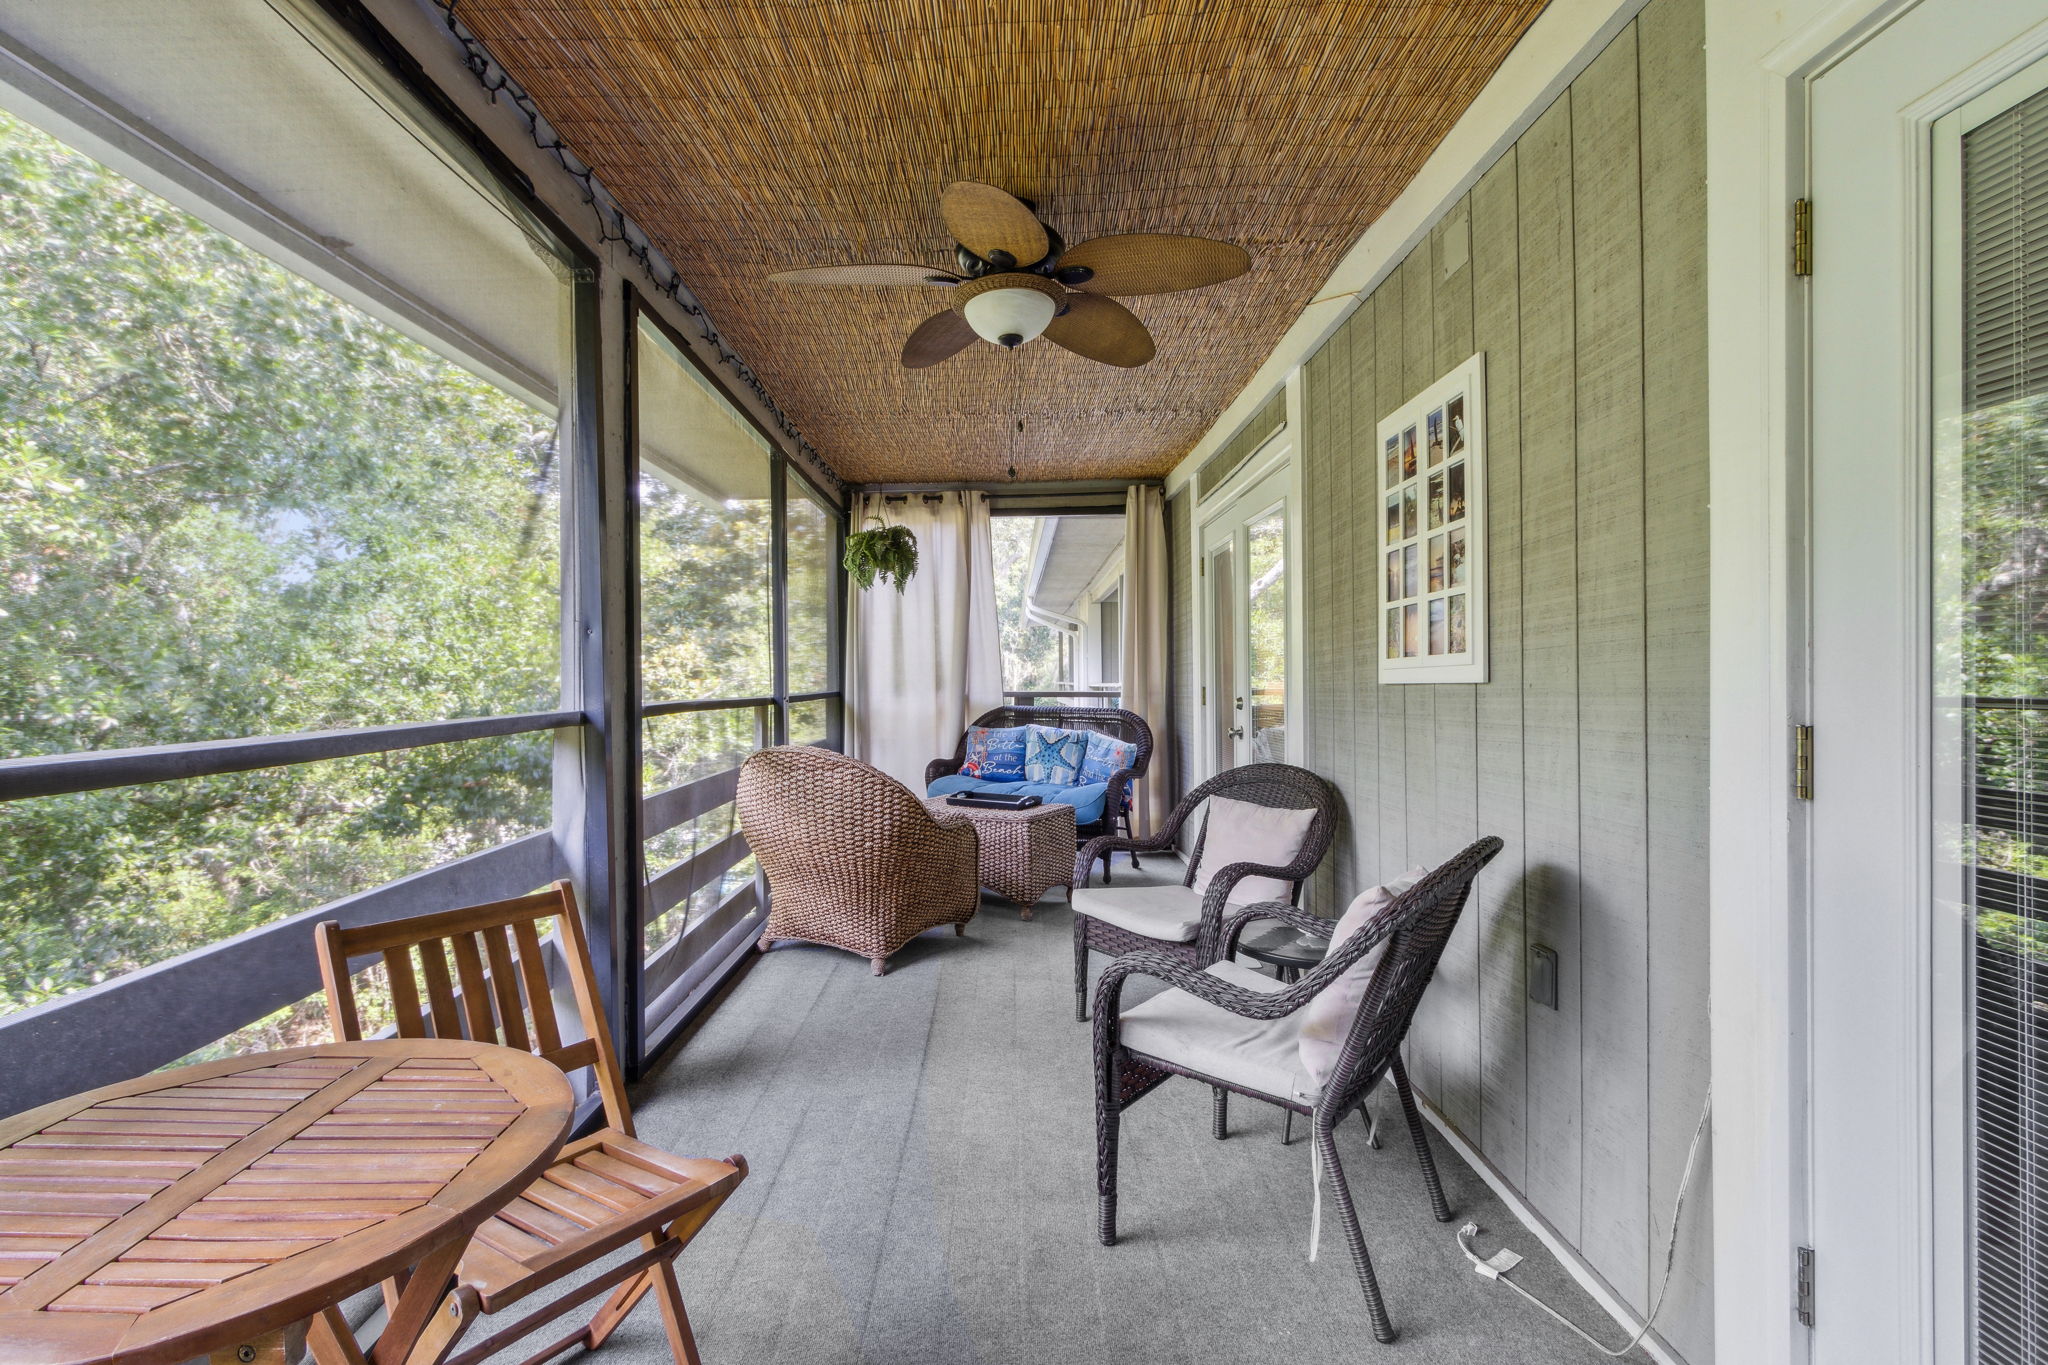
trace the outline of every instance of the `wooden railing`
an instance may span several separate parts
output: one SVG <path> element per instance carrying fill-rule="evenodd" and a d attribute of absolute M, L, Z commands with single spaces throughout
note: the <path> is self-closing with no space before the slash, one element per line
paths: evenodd
<path fill-rule="evenodd" d="M 314 925 L 330 919 L 350 927 L 521 895 L 572 872 L 553 833 L 538 832 L 286 917 L 0 1019 L 0 1116 L 151 1071 L 190 1055 L 317 993 L 322 988 L 312 947 Z M 264 768 L 582 724 L 582 713 L 562 711 L 0 761 L 0 798 L 17 799 Z M 727 894 L 645 958 L 641 992 L 649 1034 L 670 1033 L 766 899 L 764 889 L 751 880 Z M 722 880 L 750 854 L 737 828 L 647 878 L 638 927 Z M 737 792 L 738 764 L 642 797 L 642 837 L 651 839 L 731 802 Z M 775 706 L 772 698 L 650 705 L 649 716 Z"/>
<path fill-rule="evenodd" d="M 279 920 L 0 1019 L 0 1112 L 13 1113 L 83 1090 L 131 1078 L 167 1065 L 320 991 L 321 983 L 314 947 L 314 925 L 330 918 L 351 927 L 525 894 L 568 873 L 553 834 L 540 832 Z"/>
<path fill-rule="evenodd" d="M 1054 705 L 1091 706 L 1114 708 L 1122 706 L 1120 690 L 1050 689 L 1007 690 L 1004 694 L 1005 699 L 1021 706 L 1035 706 L 1044 701 Z"/>

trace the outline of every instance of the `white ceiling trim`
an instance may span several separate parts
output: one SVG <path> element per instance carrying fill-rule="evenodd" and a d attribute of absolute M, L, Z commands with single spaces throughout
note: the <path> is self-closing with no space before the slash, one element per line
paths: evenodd
<path fill-rule="evenodd" d="M 1397 199 L 1364 231 L 1249 382 L 1166 479 L 1169 496 L 1189 484 L 1199 466 L 1237 431 L 1335 331 L 1452 206 L 1640 11 L 1649 0 L 1552 0 Z"/>

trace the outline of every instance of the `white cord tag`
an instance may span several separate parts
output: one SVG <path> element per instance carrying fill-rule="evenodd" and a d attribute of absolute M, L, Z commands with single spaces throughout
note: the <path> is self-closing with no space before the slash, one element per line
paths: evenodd
<path fill-rule="evenodd" d="M 1310 1142 L 1313 1190 L 1309 1253 L 1308 1259 L 1312 1263 L 1317 1262 L 1319 1246 L 1321 1210 L 1321 1173 L 1322 1165 L 1319 1146 L 1312 1137 Z"/>

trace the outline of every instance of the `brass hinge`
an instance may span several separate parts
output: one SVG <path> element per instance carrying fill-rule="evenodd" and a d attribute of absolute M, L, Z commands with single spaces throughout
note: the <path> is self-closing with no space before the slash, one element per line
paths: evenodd
<path fill-rule="evenodd" d="M 1796 1250 L 1795 1284 L 1795 1309 L 1798 1321 L 1809 1329 L 1815 1323 L 1815 1294 L 1814 1253 L 1812 1248 L 1801 1246 Z"/>
<path fill-rule="evenodd" d="M 1200 705 L 1207 706 L 1207 692 L 1206 685 L 1203 685 L 1200 690 Z"/>
<path fill-rule="evenodd" d="M 1812 275 L 1812 208 L 1810 200 L 1802 198 L 1795 200 L 1792 212 L 1792 271 L 1795 276 L 1806 277 Z"/>
<path fill-rule="evenodd" d="M 1794 726 L 1794 755 L 1793 776 L 1794 794 L 1799 800 L 1813 800 L 1813 781 L 1814 757 L 1813 728 L 1809 725 Z"/>
<path fill-rule="evenodd" d="M 1206 559 L 1198 560 L 1198 576 L 1206 578 Z"/>

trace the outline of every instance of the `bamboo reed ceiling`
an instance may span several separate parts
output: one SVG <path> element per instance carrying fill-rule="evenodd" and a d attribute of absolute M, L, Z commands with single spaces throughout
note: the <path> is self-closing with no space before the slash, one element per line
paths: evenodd
<path fill-rule="evenodd" d="M 852 482 L 1150 476 L 1170 470 L 1253 374 L 1348 247 L 1405 186 L 1543 6 L 1539 0 L 1157 0 L 459 0 L 457 10 L 669 257 L 732 344 L 836 470 Z M 1040 340 L 1010 354 L 982 344 L 931 370 L 905 371 L 896 360 L 904 337 L 950 298 L 944 289 L 807 289 L 764 282 L 770 273 L 799 266 L 862 261 L 950 264 L 953 247 L 937 211 L 941 188 L 954 179 L 984 180 L 1031 200 L 1070 246 L 1097 235 L 1138 231 L 1189 233 L 1239 242 L 1254 256 L 1250 274 L 1205 290 L 1127 300 L 1158 340 L 1158 358 L 1136 371 L 1097 365 Z"/>

